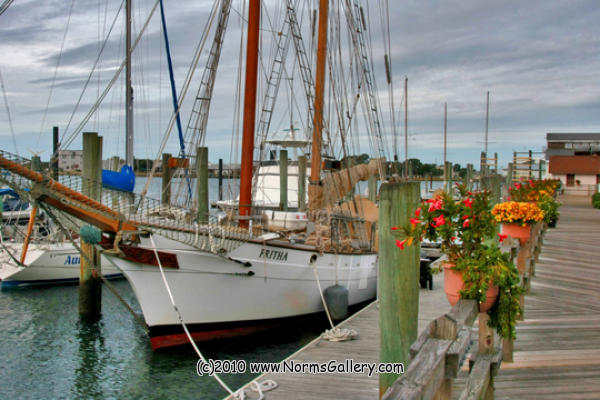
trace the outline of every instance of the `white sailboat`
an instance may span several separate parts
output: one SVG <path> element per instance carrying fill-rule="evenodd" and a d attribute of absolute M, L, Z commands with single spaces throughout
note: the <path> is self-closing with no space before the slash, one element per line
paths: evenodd
<path fill-rule="evenodd" d="M 378 258 L 376 234 L 378 213 L 375 204 L 360 196 L 348 196 L 357 182 L 375 174 L 384 177 L 381 144 L 373 146 L 380 151 L 368 164 L 353 165 L 338 171 L 322 171 L 324 112 L 325 65 L 327 57 L 328 0 L 321 0 L 319 15 L 319 39 L 316 80 L 314 87 L 314 106 L 310 112 L 313 128 L 307 212 L 289 205 L 277 212 L 265 199 L 276 197 L 274 193 L 264 195 L 266 181 L 255 180 L 254 192 L 263 190 L 263 204 L 256 204 L 253 194 L 255 108 L 258 50 L 260 0 L 250 0 L 248 19 L 248 38 L 240 194 L 238 204 L 231 204 L 233 212 L 227 220 L 208 217 L 199 209 L 197 218 L 190 218 L 190 212 L 170 213 L 181 217 L 170 218 L 163 213 L 164 205 L 144 198 L 136 199 L 136 208 L 113 207 L 115 193 L 103 192 L 103 199 L 95 201 L 51 180 L 46 182 L 41 175 L 22 170 L 23 161 L 0 151 L 0 167 L 22 177 L 6 183 L 16 185 L 24 178 L 46 188 L 44 201 L 56 208 L 97 226 L 103 231 L 103 257 L 124 274 L 133 288 L 147 324 L 152 348 L 158 348 L 186 343 L 187 339 L 181 324 L 183 318 L 194 340 L 210 340 L 246 334 L 263 328 L 273 322 L 324 311 L 319 287 L 325 288 L 338 284 L 346 287 L 348 303 L 352 305 L 374 299 L 376 292 Z M 361 10 L 349 2 L 345 4 L 348 22 L 355 24 L 350 29 L 360 82 L 357 88 L 363 96 L 353 96 L 366 102 L 366 112 L 375 132 L 374 143 L 381 138 L 373 87 L 369 87 L 374 78 L 370 71 L 363 39 L 353 37 L 362 31 Z M 282 227 L 272 223 L 275 211 L 286 221 L 291 217 L 306 220 L 303 224 Z M 279 165 L 262 165 L 259 171 L 275 176 L 279 174 Z M 299 190 L 301 179 L 297 180 L 292 190 Z M 294 25 L 293 16 L 288 16 L 287 24 Z M 294 5 L 288 0 L 288 13 Z M 52 200 L 53 196 L 62 198 L 60 202 Z M 170 293 L 178 308 L 172 306 Z M 298 165 L 294 172 L 300 176 Z"/>

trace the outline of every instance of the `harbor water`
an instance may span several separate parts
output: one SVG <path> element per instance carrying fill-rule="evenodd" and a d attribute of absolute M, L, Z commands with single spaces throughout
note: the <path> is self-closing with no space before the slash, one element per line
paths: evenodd
<path fill-rule="evenodd" d="M 80 322 L 78 314 L 78 285 L 38 286 L 0 290 L 0 398 L 37 399 L 164 399 L 169 398 L 220 399 L 227 394 L 211 376 L 199 376 L 196 372 L 197 356 L 190 345 L 153 352 L 145 331 L 108 289 L 103 288 L 101 320 L 92 324 Z M 200 344 L 200 348 L 207 358 L 244 360 L 250 362 L 279 362 L 312 340 L 327 327 L 325 316 L 314 318 L 314 323 L 299 325 L 247 338 Z M 112 281 L 118 291 L 137 313 L 142 313 L 127 280 Z M 248 372 L 240 374 L 229 374 L 221 377 L 234 390 L 255 377 Z M 150 186 L 149 197 L 160 198 L 161 179 L 155 179 Z M 210 202 L 217 200 L 218 181 L 211 178 L 209 186 Z M 224 180 L 224 192 L 237 196 L 237 182 Z M 140 178 L 136 185 L 136 191 L 141 191 L 146 179 Z"/>

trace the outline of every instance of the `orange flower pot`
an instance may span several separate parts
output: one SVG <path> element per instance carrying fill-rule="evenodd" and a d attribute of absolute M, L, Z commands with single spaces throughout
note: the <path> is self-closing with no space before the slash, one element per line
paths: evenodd
<path fill-rule="evenodd" d="M 443 263 L 444 271 L 444 287 L 447 298 L 450 304 L 454 307 L 460 298 L 460 292 L 464 286 L 463 278 L 461 273 L 452 269 L 456 265 L 452 263 Z M 479 312 L 487 312 L 494 304 L 499 293 L 499 288 L 496 286 L 490 286 L 486 293 L 486 301 L 482 303 L 479 303 Z"/>
<path fill-rule="evenodd" d="M 511 223 L 502 223 L 502 233 L 514 238 L 518 238 L 523 246 L 529 239 L 531 235 L 531 226 L 529 225 L 522 226 L 521 224 Z"/>

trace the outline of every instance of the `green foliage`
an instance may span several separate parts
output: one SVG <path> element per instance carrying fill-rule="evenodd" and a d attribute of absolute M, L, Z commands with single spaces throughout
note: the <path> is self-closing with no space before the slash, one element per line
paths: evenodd
<path fill-rule="evenodd" d="M 560 214 L 558 210 L 560 203 L 551 196 L 547 195 L 541 195 L 537 203 L 544 215 L 544 222 L 549 224 L 554 221 L 558 220 Z"/>
<path fill-rule="evenodd" d="M 461 298 L 473 299 L 483 303 L 486 299 L 486 293 L 490 285 L 498 286 L 499 290 L 498 298 L 493 306 L 488 312 L 490 319 L 489 325 L 496 330 L 502 338 L 516 339 L 516 321 L 522 311 L 520 305 L 519 299 L 523 291 L 520 285 L 519 275 L 516 267 L 510 260 L 508 254 L 503 254 L 497 246 L 481 245 L 471 256 L 459 259 L 453 269 L 462 273 L 465 288 L 460 292 Z"/>
<path fill-rule="evenodd" d="M 592 197 L 592 206 L 595 208 L 600 209 L 600 193 L 595 193 Z"/>

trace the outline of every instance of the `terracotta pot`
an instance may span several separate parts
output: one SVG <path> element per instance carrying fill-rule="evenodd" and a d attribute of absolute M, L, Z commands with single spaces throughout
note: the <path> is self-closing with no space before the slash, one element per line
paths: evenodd
<path fill-rule="evenodd" d="M 529 239 L 531 235 L 531 226 L 529 225 L 522 226 L 521 224 L 513 223 L 502 223 L 502 233 L 514 238 L 518 238 L 523 246 Z"/>
<path fill-rule="evenodd" d="M 450 304 L 454 307 L 460 298 L 460 291 L 463 289 L 464 285 L 462 274 L 452 269 L 456 265 L 452 263 L 443 263 L 444 271 L 444 287 L 447 298 Z M 499 292 L 499 288 L 496 286 L 490 286 L 486 293 L 486 301 L 482 303 L 479 303 L 479 312 L 487 312 L 493 305 L 495 302 Z"/>

